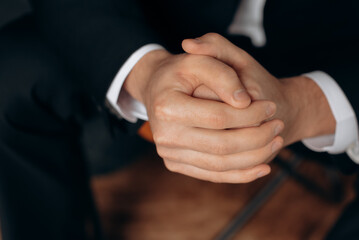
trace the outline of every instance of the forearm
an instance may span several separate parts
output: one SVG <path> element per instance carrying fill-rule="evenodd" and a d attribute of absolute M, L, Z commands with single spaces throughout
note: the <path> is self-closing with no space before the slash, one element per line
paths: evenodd
<path fill-rule="evenodd" d="M 156 50 L 148 53 L 144 56 L 136 64 L 127 77 L 125 81 L 124 86 L 125 90 L 134 98 L 144 104 L 144 98 L 147 84 L 151 76 L 154 72 L 164 60 L 171 56 L 171 54 L 165 50 Z"/>
<path fill-rule="evenodd" d="M 306 138 L 332 134 L 335 132 L 336 123 L 327 100 L 324 94 L 318 85 L 312 80 L 304 76 L 299 76 L 295 77 L 289 78 L 279 80 L 283 83 L 283 90 L 289 108 L 284 111 L 277 111 L 280 112 L 287 113 L 289 117 L 287 126 L 285 132 L 285 145 L 288 145 Z"/>

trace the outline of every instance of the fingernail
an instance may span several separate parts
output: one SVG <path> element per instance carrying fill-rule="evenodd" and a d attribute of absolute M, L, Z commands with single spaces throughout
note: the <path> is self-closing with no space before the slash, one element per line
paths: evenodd
<path fill-rule="evenodd" d="M 264 176 L 268 174 L 268 173 L 264 171 L 259 171 L 261 172 L 257 173 L 257 177 L 259 178 Z"/>
<path fill-rule="evenodd" d="M 274 134 L 276 137 L 283 129 L 283 125 L 278 125 L 275 127 Z"/>
<path fill-rule="evenodd" d="M 271 116 L 274 115 L 275 111 L 275 105 L 273 104 L 269 104 L 266 109 L 266 112 L 267 116 Z"/>
<path fill-rule="evenodd" d="M 274 153 L 280 149 L 282 145 L 280 142 L 276 141 L 272 144 L 272 153 Z"/>
<path fill-rule="evenodd" d="M 243 89 L 238 89 L 240 90 L 236 90 L 234 93 L 234 99 L 237 101 L 247 101 L 249 100 L 249 96 L 247 92 Z"/>
<path fill-rule="evenodd" d="M 198 38 L 194 38 L 196 39 L 192 39 L 197 43 L 200 43 L 201 41 L 202 40 Z"/>

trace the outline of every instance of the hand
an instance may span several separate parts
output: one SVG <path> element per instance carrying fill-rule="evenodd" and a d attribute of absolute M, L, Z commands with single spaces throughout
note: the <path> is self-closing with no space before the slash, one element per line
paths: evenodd
<path fill-rule="evenodd" d="M 158 153 L 164 160 L 166 167 L 170 170 L 201 179 L 216 182 L 224 182 L 239 183 L 252 181 L 270 172 L 270 167 L 263 163 L 273 152 L 278 150 L 282 144 L 282 137 L 276 137 L 284 127 L 280 120 L 274 120 L 262 123 L 275 114 L 276 108 L 275 103 L 268 101 L 256 101 L 249 106 L 250 100 L 235 71 L 227 65 L 211 57 L 184 54 L 180 55 L 173 55 L 161 50 L 151 52 L 144 56 L 136 65 L 126 80 L 125 85 L 126 90 L 134 97 L 145 104 Z M 202 85 L 213 91 L 222 102 L 196 98 L 192 96 L 193 92 Z M 258 127 L 247 127 L 256 125 Z"/>
<path fill-rule="evenodd" d="M 277 111 L 274 117 L 282 120 L 286 126 L 281 135 L 284 137 L 284 145 L 288 145 L 301 139 L 334 133 L 335 129 L 335 121 L 325 96 L 318 86 L 310 79 L 303 76 L 294 77 L 285 79 L 278 79 L 271 74 L 246 52 L 231 43 L 223 37 L 214 33 L 209 33 L 197 39 L 188 39 L 183 41 L 182 46 L 187 53 L 210 56 L 222 61 L 232 67 L 236 72 L 253 100 L 270 100 L 276 103 Z M 206 98 L 209 96 L 214 99 L 216 94 L 204 86 L 194 92 L 194 96 Z"/>

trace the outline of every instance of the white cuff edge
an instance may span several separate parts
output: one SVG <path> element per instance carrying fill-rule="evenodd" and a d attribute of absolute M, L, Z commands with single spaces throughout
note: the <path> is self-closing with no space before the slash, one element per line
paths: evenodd
<path fill-rule="evenodd" d="M 161 45 L 155 44 L 148 44 L 143 46 L 133 53 L 126 61 L 121 67 L 116 75 L 109 88 L 106 94 L 106 100 L 107 104 L 109 104 L 113 111 L 115 111 L 116 115 L 119 115 L 128 121 L 133 123 L 137 122 L 137 116 L 144 120 L 147 120 L 147 115 L 145 107 L 140 107 L 141 111 L 145 110 L 145 113 L 135 113 L 137 109 L 126 109 L 126 111 L 119 105 L 117 103 L 123 84 L 128 75 L 137 62 L 145 55 L 150 52 L 156 50 L 165 49 Z M 131 101 L 138 102 L 130 105 L 142 106 L 140 105 L 144 105 L 138 101 L 128 94 L 128 96 L 133 99 Z"/>
<path fill-rule="evenodd" d="M 305 146 L 314 151 L 326 151 L 332 154 L 342 153 L 346 151 L 358 141 L 358 129 L 356 115 L 350 103 L 342 90 L 332 77 L 325 73 L 320 71 L 317 71 L 309 73 L 303 74 L 311 79 L 321 88 L 327 99 L 336 122 L 336 129 L 334 135 L 322 136 L 311 138 L 301 140 Z M 320 143 L 325 137 L 332 137 L 332 145 L 321 146 Z M 359 150 L 356 158 L 359 158 Z M 350 157 L 355 161 L 353 157 L 351 153 Z M 329 142 L 328 138 L 325 140 Z"/>

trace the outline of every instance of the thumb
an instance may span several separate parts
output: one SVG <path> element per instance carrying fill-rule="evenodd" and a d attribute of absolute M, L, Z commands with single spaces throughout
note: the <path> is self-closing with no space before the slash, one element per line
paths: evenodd
<path fill-rule="evenodd" d="M 189 54 L 186 61 L 184 61 L 185 69 L 191 69 L 190 75 L 191 75 L 190 79 L 194 80 L 192 84 L 186 86 L 192 87 L 186 90 L 196 97 L 214 100 L 220 100 L 236 108 L 247 108 L 251 102 L 251 99 L 245 88 L 239 79 L 235 70 L 231 67 L 219 60 L 212 57 L 194 54 Z"/>

